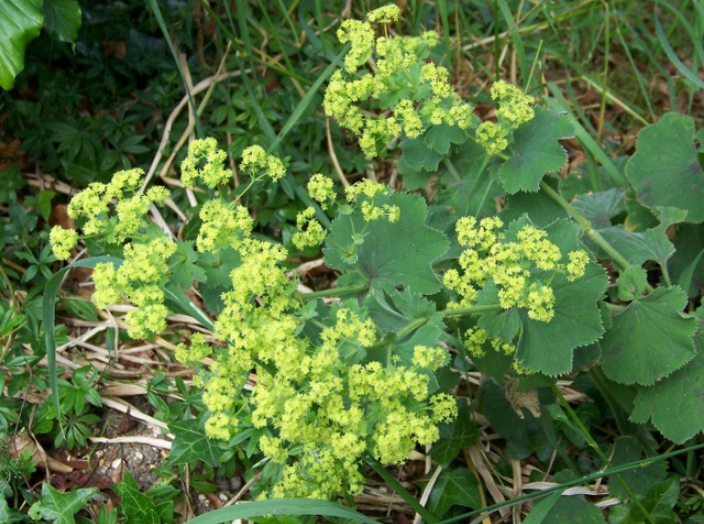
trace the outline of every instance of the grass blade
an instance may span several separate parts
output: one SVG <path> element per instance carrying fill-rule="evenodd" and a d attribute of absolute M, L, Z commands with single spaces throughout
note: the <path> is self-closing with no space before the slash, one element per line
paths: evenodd
<path fill-rule="evenodd" d="M 249 519 L 271 515 L 303 515 L 344 518 L 367 524 L 378 524 L 378 522 L 363 515 L 353 510 L 335 503 L 320 500 L 298 499 L 278 499 L 238 503 L 234 506 L 218 509 L 190 520 L 187 524 L 219 524 L 245 518 Z"/>
<path fill-rule="evenodd" d="M 625 177 L 610 158 L 584 128 L 574 115 L 561 92 L 554 83 L 550 82 L 548 86 L 552 94 L 555 98 L 547 100 L 548 105 L 559 110 L 566 111 L 572 121 L 576 135 L 579 140 L 590 153 L 599 161 L 606 171 L 619 186 L 629 186 L 628 182 Z"/>
<path fill-rule="evenodd" d="M 660 23 L 658 16 L 656 15 L 654 20 L 655 24 L 656 33 L 665 53 L 673 65 L 691 82 L 700 89 L 704 89 L 704 82 L 698 76 L 685 66 L 674 51 L 669 43 Z"/>
<path fill-rule="evenodd" d="M 279 133 L 270 145 L 269 149 L 270 153 L 276 150 L 284 137 L 289 133 L 311 104 L 321 86 L 334 71 L 338 68 L 349 48 L 348 43 L 339 54 L 335 58 L 332 62 L 323 72 L 309 89 L 297 106 Z"/>
<path fill-rule="evenodd" d="M 57 417 L 60 412 L 59 406 L 56 364 L 55 321 L 55 309 L 58 293 L 64 277 L 69 270 L 76 267 L 93 268 L 100 263 L 112 263 L 119 266 L 123 260 L 110 256 L 101 256 L 77 261 L 61 269 L 50 278 L 45 286 L 42 301 L 42 316 L 44 332 L 45 347 L 50 386 Z M 61 431 L 63 432 L 61 417 L 57 418 Z"/>
<path fill-rule="evenodd" d="M 172 54 L 182 80 L 189 101 L 189 105 L 193 114 L 196 127 L 196 131 L 198 138 L 204 138 L 204 133 L 201 121 L 197 111 L 195 103 L 191 95 L 185 75 L 178 58 L 178 53 L 171 38 L 159 7 L 156 0 L 147 0 L 147 1 L 155 16 L 158 24 L 163 34 L 167 44 Z"/>
<path fill-rule="evenodd" d="M 214 330 L 214 322 L 207 314 L 192 301 L 185 292 L 175 285 L 167 284 L 165 290 L 167 296 L 180 312 L 186 315 L 191 316 L 207 328 L 212 331 Z"/>

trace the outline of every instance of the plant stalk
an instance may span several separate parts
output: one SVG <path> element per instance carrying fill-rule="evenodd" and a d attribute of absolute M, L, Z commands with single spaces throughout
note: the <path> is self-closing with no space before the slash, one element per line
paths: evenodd
<path fill-rule="evenodd" d="M 557 192 L 544 181 L 540 181 L 540 188 L 544 191 L 570 215 L 575 219 L 582 229 L 585 234 L 587 235 L 598 245 L 623 269 L 630 266 L 629 262 L 614 248 L 593 228 L 590 222 L 583 217 Z"/>
<path fill-rule="evenodd" d="M 366 460 L 378 475 L 418 513 L 427 524 L 438 524 L 437 518 L 433 515 L 412 495 L 408 492 L 398 480 L 385 469 L 381 463 L 372 456 L 368 456 Z"/>

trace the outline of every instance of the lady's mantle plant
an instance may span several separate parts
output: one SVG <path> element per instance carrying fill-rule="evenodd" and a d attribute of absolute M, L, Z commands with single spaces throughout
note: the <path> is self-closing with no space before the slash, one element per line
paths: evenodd
<path fill-rule="evenodd" d="M 588 201 L 567 202 L 545 174 L 560 168 L 567 157 L 557 140 L 572 135 L 571 123 L 561 113 L 535 106 L 532 98 L 513 85 L 497 81 L 491 89 L 498 121 L 481 123 L 448 83 L 448 71 L 426 60 L 439 35 L 429 31 L 416 38 L 391 35 L 388 26 L 400 16 L 395 5 L 370 12 L 367 21 L 345 21 L 339 32 L 340 42 L 351 44 L 342 69 L 333 75 L 324 98 L 325 111 L 353 134 L 367 157 L 396 157 L 406 190 L 424 187 L 431 176 L 437 180 L 435 202 L 364 178 L 337 194 L 333 180 L 317 173 L 306 182 L 309 205 L 298 214 L 291 249 L 256 233 L 251 212 L 242 205 L 244 195 L 254 187 L 275 183 L 287 174 L 283 162 L 257 145 L 244 150 L 239 168 L 249 183 L 232 188 L 232 175 L 214 139 L 192 141 L 181 169 L 184 186 L 200 186 L 207 197 L 197 211 L 197 236 L 192 240 L 175 239 L 146 218 L 152 205 L 161 205 L 169 196 L 163 186 L 141 191 L 141 170 L 118 172 L 109 184 L 92 184 L 68 206 L 92 251 L 118 253 L 122 262 L 98 264 L 94 273 L 96 306 L 133 305 L 123 319 L 132 338 L 150 337 L 165 330 L 170 312 L 195 313 L 184 292 L 196 288 L 208 311 L 197 314 L 207 331 L 190 334 L 175 354 L 186 366 L 210 356 L 213 365 L 197 375 L 209 413 L 205 428 L 211 438 L 240 442 L 248 434 L 271 464 L 264 469 L 265 493 L 277 497 L 304 496 L 323 498 L 360 491 L 364 480 L 359 470 L 365 460 L 400 464 L 417 445 L 430 445 L 439 439 L 438 425 L 457 416 L 449 362 L 466 354 L 481 368 L 499 375 L 541 374 L 549 378 L 601 359 L 605 374 L 617 383 L 638 385 L 633 417 L 644 422 L 649 416 L 667 436 L 679 442 L 704 427 L 701 418 L 682 423 L 663 418 L 658 404 L 669 397 L 664 385 L 685 383 L 701 365 L 693 344 L 695 321 L 682 313 L 686 294 L 671 283 L 653 290 L 640 266 L 649 259 L 661 263 L 665 277 L 669 247 L 664 229 L 686 218 L 676 208 L 651 204 L 661 224 L 638 235 L 617 226 L 595 229 Z M 326 264 L 340 274 L 336 287 L 302 295 L 288 272 L 298 250 L 322 248 Z M 605 305 L 606 273 L 594 260 L 610 257 L 618 271 L 619 304 Z M 75 231 L 55 229 L 51 236 L 56 256 L 66 260 L 79 239 Z M 462 205 L 449 193 L 467 181 L 484 196 Z M 511 195 L 501 216 L 489 204 L 496 192 Z M 532 199 L 556 204 L 537 214 Z M 253 373 L 256 383 L 250 395 L 242 389 Z M 623 337 L 642 330 L 638 345 Z M 660 246 L 652 258 L 644 244 Z M 644 242 L 640 251 L 622 245 Z M 646 332 L 667 350 L 645 340 Z"/>

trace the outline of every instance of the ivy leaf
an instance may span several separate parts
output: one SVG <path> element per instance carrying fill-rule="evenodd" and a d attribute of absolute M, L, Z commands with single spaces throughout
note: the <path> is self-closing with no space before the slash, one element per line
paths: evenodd
<path fill-rule="evenodd" d="M 684 318 L 681 312 L 687 303 L 687 295 L 678 287 L 666 288 L 660 287 L 648 296 L 634 300 L 625 310 L 614 317 L 612 328 L 607 331 L 602 342 L 603 353 L 601 364 L 606 376 L 616 382 L 629 385 L 634 384 L 649 386 L 668 376 L 695 357 L 693 337 L 696 327 L 694 318 Z"/>
<path fill-rule="evenodd" d="M 470 419 L 468 407 L 466 402 L 460 400 L 458 408 L 458 416 L 452 423 L 440 425 L 440 440 L 432 446 L 431 455 L 441 466 L 447 467 L 459 454 L 463 449 L 475 442 L 478 436 L 478 429 L 475 423 Z"/>
<path fill-rule="evenodd" d="M 73 42 L 76 40 L 81 23 L 81 9 L 76 0 L 44 0 L 43 11 L 46 25 L 50 35 L 56 40 L 64 42 Z"/>
<path fill-rule="evenodd" d="M 323 252 L 327 266 L 344 272 L 357 271 L 366 277 L 372 288 L 379 287 L 391 295 L 399 284 L 414 292 L 426 295 L 435 293 L 441 289 L 441 282 L 432 268 L 432 263 L 446 252 L 449 247 L 449 242 L 446 235 L 426 225 L 427 209 L 424 200 L 418 196 L 405 194 L 397 194 L 378 198 L 374 205 L 395 205 L 400 208 L 401 218 L 393 224 L 382 218 L 367 226 L 360 210 L 356 209 L 350 216 L 339 216 L 334 220 Z M 367 231 L 362 244 L 356 246 L 358 256 L 354 262 L 345 259 L 346 249 L 350 249 L 354 242 L 354 234 L 365 229 L 366 226 Z"/>
<path fill-rule="evenodd" d="M 566 114 L 553 110 L 536 107 L 533 120 L 517 129 L 514 133 L 514 142 L 510 147 L 509 152 L 510 156 L 498 170 L 498 175 L 504 187 L 510 195 L 522 191 L 534 192 L 538 190 L 540 181 L 546 173 L 559 170 L 568 160 L 567 154 L 563 147 L 559 144 L 558 140 L 574 137 L 575 133 L 569 118 Z"/>
<path fill-rule="evenodd" d="M 173 501 L 171 501 L 157 505 L 153 499 L 141 492 L 139 487 L 129 471 L 125 471 L 123 480 L 113 488 L 117 493 L 121 500 L 121 504 L 120 509 L 126 518 L 122 524 L 161 524 L 173 520 Z"/>
<path fill-rule="evenodd" d="M 97 488 L 89 488 L 79 489 L 72 492 L 60 493 L 49 484 L 43 482 L 42 487 L 42 495 L 40 500 L 32 505 L 29 510 L 29 515 L 32 519 L 37 520 L 43 519 L 51 521 L 55 524 L 75 524 L 75 514 L 80 511 L 92 496 L 98 492 Z"/>
<path fill-rule="evenodd" d="M 600 311 L 596 303 L 603 295 L 609 280 L 602 268 L 593 262 L 588 262 L 584 275 L 571 283 L 563 273 L 555 275 L 550 283 L 555 297 L 554 316 L 548 323 L 530 319 L 524 309 L 519 310 L 521 321 L 521 333 L 517 344 L 516 357 L 522 365 L 532 371 L 554 376 L 571 371 L 574 349 L 597 341 L 604 332 Z M 566 259 L 566 253 L 584 248 L 579 239 L 580 228 L 572 222 L 561 220 L 546 229 L 550 241 L 559 246 Z"/>
<path fill-rule="evenodd" d="M 24 68 L 24 56 L 27 45 L 39 35 L 43 22 L 43 16 L 40 10 L 42 4 L 41 0 L 3 0 L 0 4 L 0 32 L 3 36 L 0 40 L 0 87 L 8 91 L 13 87 L 15 78 Z"/>
<path fill-rule="evenodd" d="M 693 360 L 667 378 L 650 387 L 640 389 L 635 401 L 635 406 L 630 418 L 635 422 L 644 424 L 649 418 L 655 427 L 667 438 L 680 445 L 704 429 L 704 328 L 702 320 L 704 311 L 701 307 L 695 314 L 700 320 L 699 332 L 695 338 L 697 355 Z"/>
<path fill-rule="evenodd" d="M 217 466 L 219 462 L 218 458 L 221 454 L 217 443 L 207 437 L 204 430 L 200 425 L 196 419 L 179 421 L 169 424 L 169 428 L 175 437 L 169 456 L 164 465 L 166 467 L 170 467 L 197 461 L 202 461 L 212 466 Z"/>
<path fill-rule="evenodd" d="M 704 170 L 698 159 L 694 133 L 694 123 L 690 117 L 669 112 L 657 123 L 643 129 L 637 134 L 636 152 L 627 163 L 625 172 L 626 176 L 637 192 L 639 201 L 648 207 L 661 206 L 671 206 L 688 211 L 687 222 L 699 223 L 704 221 L 704 207 L 701 203 L 704 189 Z"/>
<path fill-rule="evenodd" d="M 438 518 L 442 518 L 452 506 L 457 505 L 474 509 L 481 507 L 481 497 L 479 491 L 477 479 L 471 471 L 465 468 L 461 468 L 443 472 L 438 479 L 428 501 L 428 508 L 431 513 Z"/>

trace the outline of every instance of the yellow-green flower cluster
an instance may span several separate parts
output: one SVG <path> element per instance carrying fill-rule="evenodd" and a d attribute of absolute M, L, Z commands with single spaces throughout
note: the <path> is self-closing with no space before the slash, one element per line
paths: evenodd
<path fill-rule="evenodd" d="M 499 104 L 496 114 L 499 122 L 484 122 L 477 128 L 476 137 L 479 144 L 483 146 L 488 153 L 494 155 L 501 153 L 508 147 L 508 137 L 510 132 L 534 119 L 533 98 L 525 94 L 516 86 L 499 79 L 491 88 L 491 97 Z"/>
<path fill-rule="evenodd" d="M 322 209 L 327 209 L 330 204 L 335 200 L 336 196 L 334 190 L 334 183 L 332 179 L 321 174 L 314 174 L 310 179 L 307 186 L 308 193 L 315 201 L 319 203 Z"/>
<path fill-rule="evenodd" d="M 459 243 L 467 248 L 459 258 L 460 271 L 451 269 L 446 272 L 443 280 L 446 287 L 458 293 L 462 298 L 457 307 L 471 307 L 479 290 L 491 279 L 497 287 L 499 303 L 502 308 L 520 307 L 527 309 L 529 318 L 547 323 L 553 318 L 555 297 L 552 289 L 535 271 L 567 273 L 568 279 L 572 281 L 582 276 L 588 259 L 587 253 L 580 251 L 571 252 L 568 256 L 570 262 L 565 265 L 561 263 L 563 255 L 558 247 L 547 239 L 547 232 L 528 224 L 523 226 L 516 235 L 516 241 L 504 241 L 504 234 L 499 231 L 504 225 L 499 218 L 485 218 L 479 224 L 472 216 L 459 219 L 456 226 Z"/>
<path fill-rule="evenodd" d="M 506 355 L 514 354 L 516 347 L 515 345 L 504 341 L 500 338 L 489 337 L 485 330 L 477 327 L 466 330 L 463 341 L 466 349 L 474 358 L 480 358 L 486 356 L 486 348 L 487 342 L 495 351 L 504 353 Z"/>
<path fill-rule="evenodd" d="M 268 155 L 261 146 L 254 145 L 247 148 L 243 151 L 240 166 L 241 170 L 249 175 L 253 178 L 260 178 L 264 176 L 270 177 L 273 181 L 277 181 L 285 176 L 286 172 L 283 162 L 278 158 L 273 155 Z"/>
<path fill-rule="evenodd" d="M 400 16 L 400 10 L 396 4 L 390 4 L 373 10 L 368 13 L 367 18 L 370 22 L 375 22 L 387 24 L 396 22 Z"/>
<path fill-rule="evenodd" d="M 219 199 L 214 199 L 205 203 L 201 209 L 199 216 L 202 222 L 196 242 L 197 249 L 202 252 L 213 252 L 227 245 L 237 248 L 240 241 L 251 233 L 253 226 L 253 220 L 246 208 L 235 203 L 227 203 Z"/>
<path fill-rule="evenodd" d="M 368 179 L 364 179 L 344 189 L 347 201 L 352 203 L 362 197 L 361 208 L 364 220 L 368 222 L 385 217 L 391 223 L 398 221 L 400 217 L 400 208 L 395 205 L 383 204 L 380 206 L 375 204 L 376 198 L 381 195 L 386 195 L 390 193 L 389 188 L 382 184 L 374 182 Z"/>
<path fill-rule="evenodd" d="M 144 243 L 129 243 L 125 245 L 123 262 L 117 269 L 113 263 L 101 263 L 96 265 L 93 276 L 95 291 L 91 299 L 97 307 L 104 307 L 128 301 L 137 306 L 125 316 L 129 335 L 136 339 L 159 333 L 166 328 L 166 316 L 170 313 L 164 305 L 164 286 L 167 280 L 168 268 L 168 259 L 176 252 L 176 244 L 167 237 L 163 236 Z"/>
<path fill-rule="evenodd" d="M 315 212 L 314 208 L 310 207 L 297 215 L 296 225 L 298 230 L 292 237 L 292 242 L 298 249 L 302 250 L 308 247 L 312 247 L 320 245 L 324 240 L 327 234 L 326 230 L 323 227 L 315 218 Z"/>
<path fill-rule="evenodd" d="M 233 174 L 230 169 L 225 168 L 224 163 L 227 158 L 227 154 L 218 148 L 217 141 L 213 138 L 193 140 L 189 145 L 187 156 L 181 164 L 182 173 L 181 178 L 183 184 L 187 187 L 192 185 L 199 179 L 207 186 L 213 188 L 227 183 L 232 178 Z"/>
<path fill-rule="evenodd" d="M 370 12 L 365 22 L 351 20 L 343 23 L 338 35 L 341 43 L 351 42 L 351 49 L 345 57 L 345 76 L 341 70 L 333 74 L 324 98 L 324 107 L 327 115 L 337 119 L 341 126 L 350 130 L 359 137 L 362 150 L 367 157 L 373 158 L 401 133 L 411 139 L 419 137 L 432 125 L 446 124 L 468 129 L 473 123 L 472 108 L 457 95 L 449 82 L 449 73 L 446 68 L 425 62 L 430 50 L 439 42 L 439 35 L 434 31 L 428 31 L 416 37 L 390 36 L 386 35 L 375 38 L 372 22 L 390 23 L 398 18 L 399 10 L 394 4 Z M 374 74 L 360 71 L 372 55 L 374 59 Z"/>
<path fill-rule="evenodd" d="M 145 217 L 152 204 L 162 204 L 169 195 L 168 189 L 161 187 L 151 187 L 144 196 L 137 192 L 142 184 L 144 172 L 140 169 L 132 169 L 116 173 L 109 184 L 92 183 L 84 191 L 73 197 L 66 210 L 73 220 L 83 220 L 82 230 L 86 236 L 103 235 L 115 243 L 121 243 L 139 233 L 147 224 Z M 111 221 L 111 208 L 113 204 L 116 217 Z M 132 197 L 126 197 L 128 193 L 136 193 Z"/>
<path fill-rule="evenodd" d="M 175 358 L 180 362 L 186 365 L 190 365 L 203 359 L 209 357 L 212 353 L 212 349 L 205 336 L 201 333 L 192 333 L 190 340 L 190 346 L 186 346 L 185 344 L 178 344 L 175 351 Z"/>
<path fill-rule="evenodd" d="M 54 255 L 59 260 L 67 260 L 71 255 L 71 250 L 78 244 L 78 235 L 76 231 L 72 229 L 65 229 L 60 226 L 54 226 L 50 233 L 50 241 Z"/>
<path fill-rule="evenodd" d="M 534 112 L 533 108 L 534 100 L 533 98 L 525 94 L 515 85 L 500 80 L 495 82 L 491 89 L 491 98 L 501 105 L 497 110 L 497 116 L 503 120 L 510 123 L 514 128 L 516 128 L 530 121 L 534 118 Z"/>
<path fill-rule="evenodd" d="M 334 313 L 332 325 L 322 330 L 318 344 L 306 338 L 294 338 L 273 348 L 266 356 L 268 362 L 276 367 L 276 375 L 259 368 L 257 386 L 253 393 L 252 423 L 257 427 L 269 427 L 273 431 L 260 442 L 260 450 L 274 462 L 285 464 L 283 479 L 275 486 L 271 494 L 275 497 L 303 497 L 326 498 L 342 491 L 356 493 L 361 490 L 363 479 L 358 469 L 365 453 L 370 453 L 384 463 L 402 463 L 417 444 L 429 444 L 438 439 L 437 424 L 456 416 L 455 399 L 445 394 L 430 395 L 427 371 L 436 369 L 446 360 L 446 352 L 440 349 L 416 348 L 413 368 L 371 362 L 364 364 L 354 363 L 377 340 L 375 324 L 353 306 L 341 306 Z M 292 449 L 303 450 L 296 463 L 289 463 Z"/>

